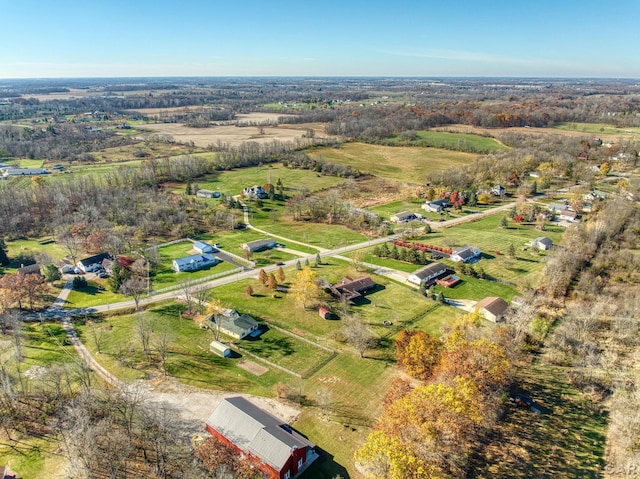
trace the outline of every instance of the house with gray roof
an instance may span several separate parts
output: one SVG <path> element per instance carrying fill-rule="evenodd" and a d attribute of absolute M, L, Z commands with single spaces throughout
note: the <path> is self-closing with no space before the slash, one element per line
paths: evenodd
<path fill-rule="evenodd" d="M 428 201 L 420 207 L 428 212 L 432 212 L 441 213 L 449 206 L 449 202 L 447 198 L 437 199 L 439 200 Z"/>
<path fill-rule="evenodd" d="M 498 297 L 487 297 L 476 303 L 474 310 L 482 315 L 487 321 L 497 322 L 501 320 L 508 309 L 509 305 L 506 301 Z"/>
<path fill-rule="evenodd" d="M 547 237 L 540 237 L 533 239 L 530 243 L 531 246 L 537 249 L 542 250 L 549 250 L 553 245 L 553 243 L 551 239 Z"/>
<path fill-rule="evenodd" d="M 481 249 L 476 247 L 470 246 L 466 246 L 454 249 L 450 257 L 451 260 L 457 262 L 462 262 L 466 263 L 468 262 L 472 262 L 480 257 L 481 253 Z"/>
<path fill-rule="evenodd" d="M 222 442 L 231 446 L 240 454 L 247 455 L 259 461 L 261 470 L 267 474 L 270 479 L 297 479 L 318 456 L 315 450 L 315 444 L 294 430 L 281 419 L 260 408 L 245 398 L 237 396 L 223 399 L 206 421 L 206 428 L 208 432 Z"/>
<path fill-rule="evenodd" d="M 436 279 L 448 271 L 445 265 L 435 262 L 437 263 L 432 263 L 417 270 L 413 273 L 408 276 L 407 281 L 417 285 L 421 285 L 423 283 L 429 284 L 435 282 Z"/>
<path fill-rule="evenodd" d="M 227 309 L 221 314 L 216 315 L 209 320 L 208 326 L 213 329 L 219 328 L 221 332 L 237 339 L 243 339 L 249 336 L 259 336 L 261 332 L 259 324 L 254 318 L 246 314 L 240 314 L 234 309 Z"/>
<path fill-rule="evenodd" d="M 415 220 L 421 219 L 421 216 L 409 211 L 404 211 L 397 213 L 390 216 L 390 220 L 395 223 L 407 222 Z"/>
<path fill-rule="evenodd" d="M 270 238 L 265 239 L 257 240 L 241 244 L 241 248 L 244 250 L 250 252 L 257 252 L 275 248 L 277 243 L 274 239 Z"/>

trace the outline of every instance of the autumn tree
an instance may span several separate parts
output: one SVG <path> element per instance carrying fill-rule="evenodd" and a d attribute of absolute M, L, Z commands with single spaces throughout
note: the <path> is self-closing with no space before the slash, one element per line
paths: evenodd
<path fill-rule="evenodd" d="M 268 276 L 265 270 L 264 269 L 260 269 L 259 271 L 258 278 L 261 284 L 266 285 L 268 280 Z"/>
<path fill-rule="evenodd" d="M 443 346 L 440 340 L 423 331 L 412 331 L 402 330 L 398 335 L 396 341 L 396 360 L 398 365 L 403 368 L 410 375 L 423 381 L 429 379 L 440 360 L 440 353 Z"/>
<path fill-rule="evenodd" d="M 278 283 L 274 274 L 272 273 L 271 272 L 268 276 L 267 283 L 267 287 L 272 290 L 275 290 L 278 284 Z"/>
<path fill-rule="evenodd" d="M 286 279 L 285 273 L 283 268 L 280 266 L 277 271 L 277 279 L 280 284 L 284 283 Z"/>
<path fill-rule="evenodd" d="M 319 298 L 321 290 L 317 283 L 316 273 L 309 267 L 305 267 L 304 269 L 297 273 L 296 277 L 292 283 L 290 290 L 296 304 L 304 309 L 311 303 L 315 302 Z"/>
<path fill-rule="evenodd" d="M 253 295 L 254 291 L 251 285 L 247 285 L 245 289 L 245 295 L 248 299 L 249 298 Z"/>
<path fill-rule="evenodd" d="M 220 300 L 220 299 L 215 298 L 210 300 L 205 313 L 210 322 L 213 322 L 215 325 L 214 336 L 215 340 L 219 340 L 220 334 L 220 321 L 216 319 L 216 317 L 223 314 L 225 310 Z"/>

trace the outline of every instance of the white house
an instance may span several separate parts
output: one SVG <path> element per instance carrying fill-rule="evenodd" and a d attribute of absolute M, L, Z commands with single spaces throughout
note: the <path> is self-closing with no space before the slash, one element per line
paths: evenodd
<path fill-rule="evenodd" d="M 417 285 L 424 283 L 428 284 L 431 283 L 440 276 L 445 273 L 447 269 L 445 265 L 436 262 L 426 266 L 417 270 L 413 273 L 408 276 L 407 281 Z"/>
<path fill-rule="evenodd" d="M 481 249 L 476 247 L 470 246 L 466 246 L 454 249 L 450 257 L 451 260 L 457 262 L 469 262 L 474 260 L 480 257 L 481 253 Z"/>
<path fill-rule="evenodd" d="M 257 336 L 261 334 L 259 323 L 252 317 L 248 315 L 239 313 L 233 309 L 226 309 L 223 314 L 216 315 L 211 319 L 209 321 L 209 326 L 213 329 L 219 327 L 222 332 L 237 339 L 243 339 L 248 336 Z"/>
<path fill-rule="evenodd" d="M 552 247 L 553 243 L 551 239 L 547 237 L 538 237 L 530 242 L 530 245 L 535 248 L 541 250 L 548 250 Z"/>

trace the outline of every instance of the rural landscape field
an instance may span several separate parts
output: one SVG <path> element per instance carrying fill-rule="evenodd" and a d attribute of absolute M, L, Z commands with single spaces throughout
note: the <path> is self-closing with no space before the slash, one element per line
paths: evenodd
<path fill-rule="evenodd" d="M 22 478 L 417 478 L 635 478 L 640 467 L 638 410 L 639 231 L 640 87 L 631 80 L 540 81 L 480 79 L 327 78 L 173 78 L 135 79 L 0 80 L 0 463 Z M 257 424 L 264 451 L 249 436 L 249 423 Z"/>

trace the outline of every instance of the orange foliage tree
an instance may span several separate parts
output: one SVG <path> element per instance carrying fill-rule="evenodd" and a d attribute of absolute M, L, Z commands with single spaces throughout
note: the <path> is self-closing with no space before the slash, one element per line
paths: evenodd
<path fill-rule="evenodd" d="M 396 341 L 396 360 L 398 365 L 403 368 L 411 376 L 421 380 L 426 380 L 430 378 L 434 369 L 439 362 L 440 358 L 440 352 L 443 346 L 440 340 L 423 331 L 412 331 L 402 330 L 398 335 Z"/>

